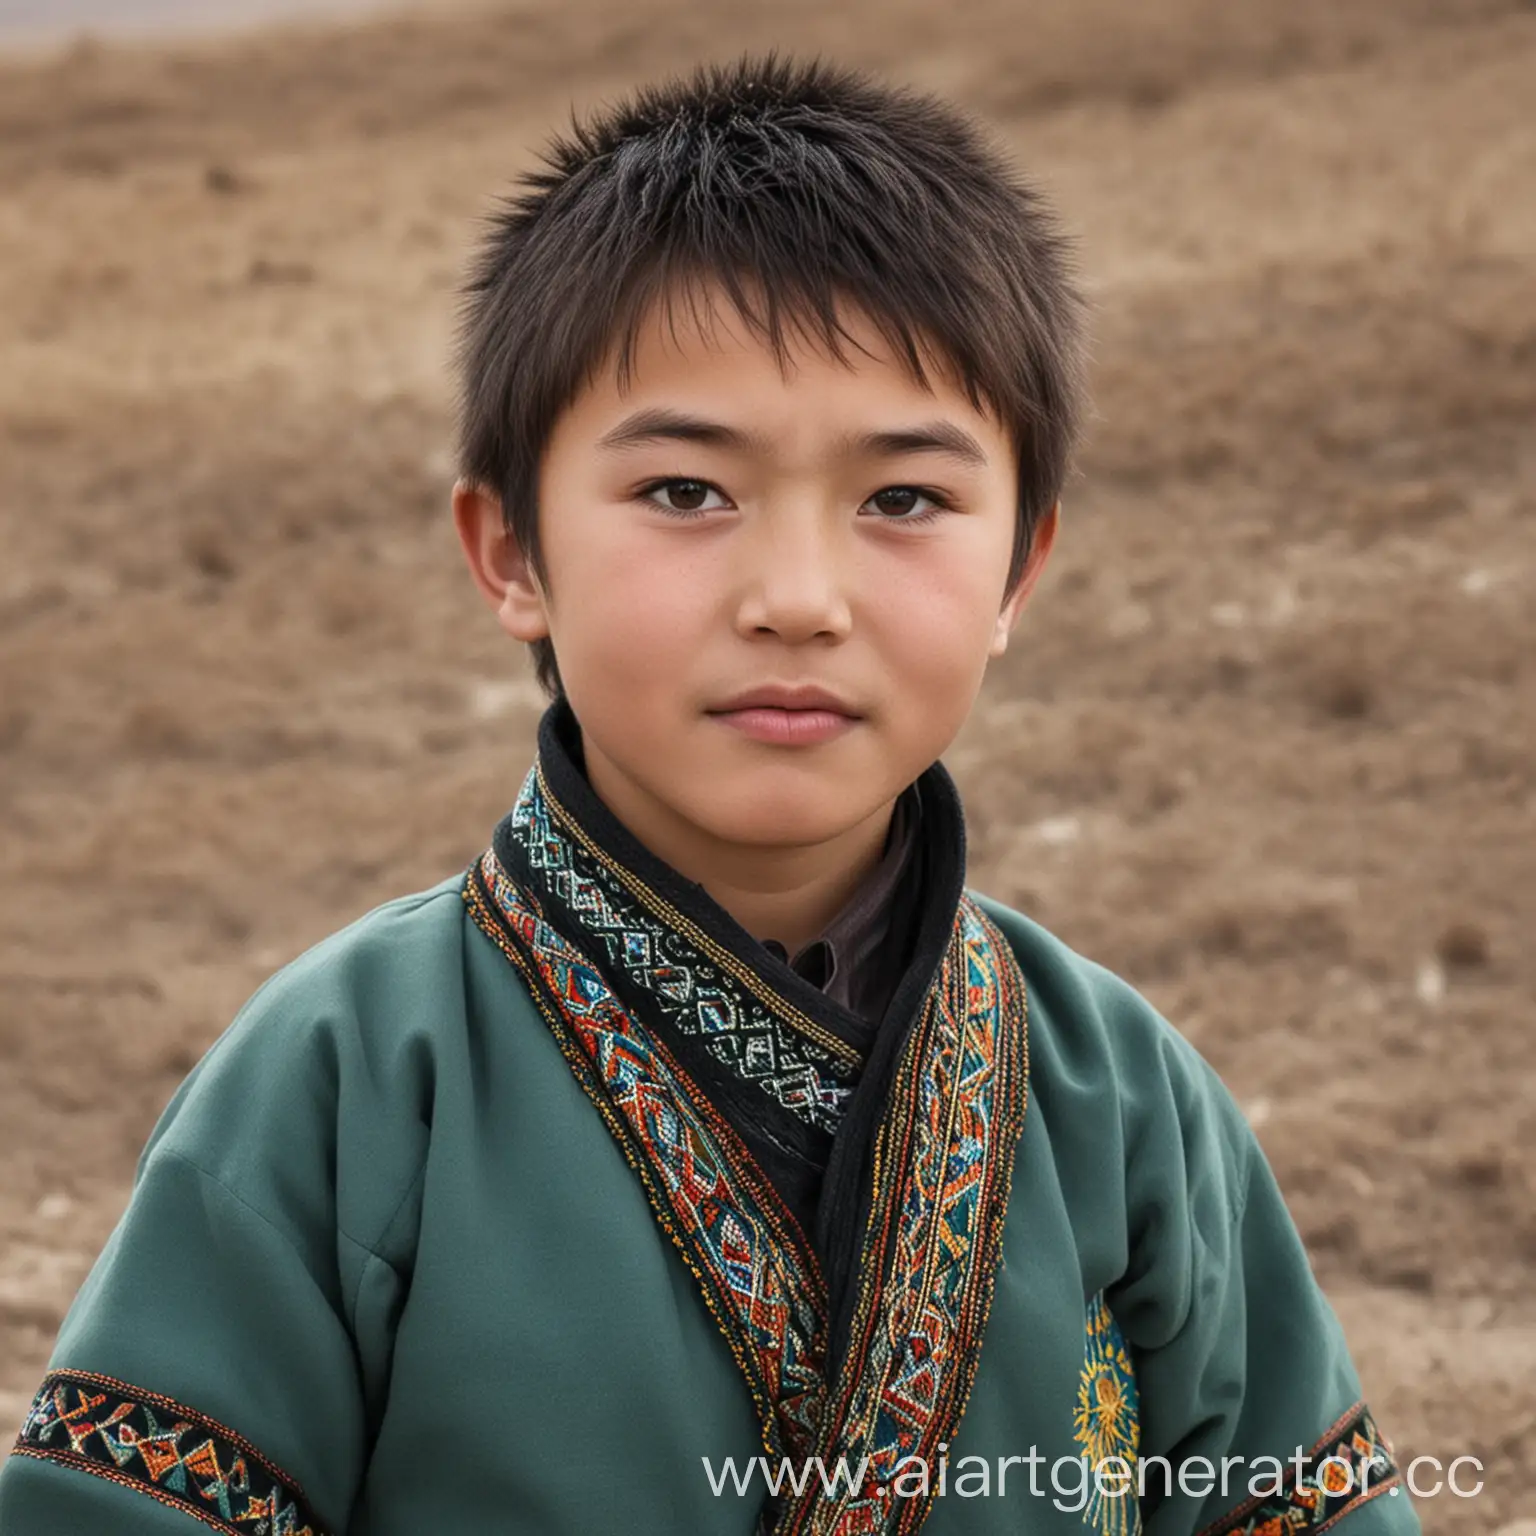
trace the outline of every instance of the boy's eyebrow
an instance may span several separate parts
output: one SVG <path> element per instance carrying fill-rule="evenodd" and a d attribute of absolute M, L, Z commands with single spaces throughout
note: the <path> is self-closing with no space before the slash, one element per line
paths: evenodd
<path fill-rule="evenodd" d="M 767 456 L 771 446 L 761 434 L 664 408 L 645 408 L 630 415 L 598 440 L 599 449 L 614 451 L 657 441 L 683 441 Z M 945 454 L 972 465 L 985 466 L 989 460 L 982 446 L 971 434 L 952 422 L 936 420 L 907 428 L 883 430 L 845 436 L 836 443 L 840 456 L 883 457 L 925 452 Z"/>
<path fill-rule="evenodd" d="M 989 462 L 984 449 L 972 435 L 952 422 L 937 420 L 909 428 L 878 431 L 845 439 L 840 445 L 844 452 L 855 452 L 863 456 L 884 457 L 923 452 L 944 454 L 982 468 Z"/>
<path fill-rule="evenodd" d="M 766 452 L 768 443 L 758 434 L 665 408 L 645 408 L 627 417 L 598 440 L 597 448 L 608 450 L 618 450 L 656 441 L 684 441 L 738 450 Z"/>

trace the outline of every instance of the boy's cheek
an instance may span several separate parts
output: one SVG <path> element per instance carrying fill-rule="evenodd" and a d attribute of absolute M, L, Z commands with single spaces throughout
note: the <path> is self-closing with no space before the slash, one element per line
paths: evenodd
<path fill-rule="evenodd" d="M 957 583 L 874 595 L 866 606 L 863 633 L 868 644 L 876 651 L 889 679 L 907 692 L 945 699 L 981 681 L 997 625 L 997 604 L 992 590 L 973 583 Z"/>
<path fill-rule="evenodd" d="M 556 625 L 555 646 L 567 692 L 578 709 L 582 698 L 629 718 L 653 716 L 660 725 L 687 711 L 691 700 L 701 687 L 708 655 L 717 650 L 700 615 L 686 603 L 671 603 L 639 574 L 619 588 L 590 592 L 568 623 Z"/>

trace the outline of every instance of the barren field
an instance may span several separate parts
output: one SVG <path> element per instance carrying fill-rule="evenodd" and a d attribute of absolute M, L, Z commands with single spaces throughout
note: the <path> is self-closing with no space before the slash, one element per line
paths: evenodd
<path fill-rule="evenodd" d="M 173 1086 L 266 973 L 369 905 L 448 875 L 480 849 L 526 768 L 540 697 L 461 575 L 448 517 L 448 350 L 459 269 L 490 199 L 568 111 L 651 73 L 766 43 L 839 55 L 950 92 L 986 114 L 1076 228 L 1097 309 L 1093 421 L 1054 566 L 952 760 L 974 824 L 973 884 L 1019 905 L 1142 987 L 1221 1069 L 1252 1116 L 1353 1342 L 1370 1397 L 1402 1453 L 1481 1457 L 1487 1491 L 1421 1506 L 1431 1533 L 1480 1533 L 1536 1516 L 1536 854 L 1536 11 L 1528 0 L 927 0 L 921 4 L 547 0 L 176 44 L 75 47 L 0 65 L 0 1420 L 19 1420 L 64 1309 L 121 1207 L 140 1145 Z"/>

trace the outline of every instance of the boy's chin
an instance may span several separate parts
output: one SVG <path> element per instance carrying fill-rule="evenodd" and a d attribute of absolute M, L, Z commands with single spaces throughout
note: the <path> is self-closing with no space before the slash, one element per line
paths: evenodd
<path fill-rule="evenodd" d="M 828 784 L 824 789 L 797 775 L 795 782 L 777 790 L 763 784 L 761 778 L 732 792 L 723 792 L 721 786 L 699 786 L 697 795 L 677 794 L 673 805 L 676 812 L 718 841 L 741 846 L 794 848 L 834 842 L 879 812 L 883 803 L 849 795 L 847 784 Z"/>

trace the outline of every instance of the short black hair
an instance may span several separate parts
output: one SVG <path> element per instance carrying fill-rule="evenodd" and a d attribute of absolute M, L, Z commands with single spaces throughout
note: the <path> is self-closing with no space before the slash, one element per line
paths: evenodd
<path fill-rule="evenodd" d="M 948 364 L 974 404 L 989 406 L 1011 436 L 1019 462 L 1019 516 L 1008 586 L 1012 589 L 1028 555 L 1034 528 L 1060 496 L 1082 412 L 1082 298 L 1072 275 L 1069 248 L 1051 211 L 970 120 L 943 101 L 822 61 L 799 62 L 773 54 L 698 68 L 691 76 L 649 86 L 558 135 L 493 216 L 464 288 L 458 351 L 460 473 L 500 496 L 511 535 L 541 578 L 538 514 L 539 464 L 558 417 L 609 357 L 627 377 L 638 331 L 653 307 L 700 283 L 716 283 L 782 362 L 790 330 L 816 337 L 843 358 L 839 304 L 851 305 L 870 319 L 922 381 L 924 351 Z M 552 696 L 561 690 L 555 656 L 547 639 L 532 647 L 539 682 Z"/>

